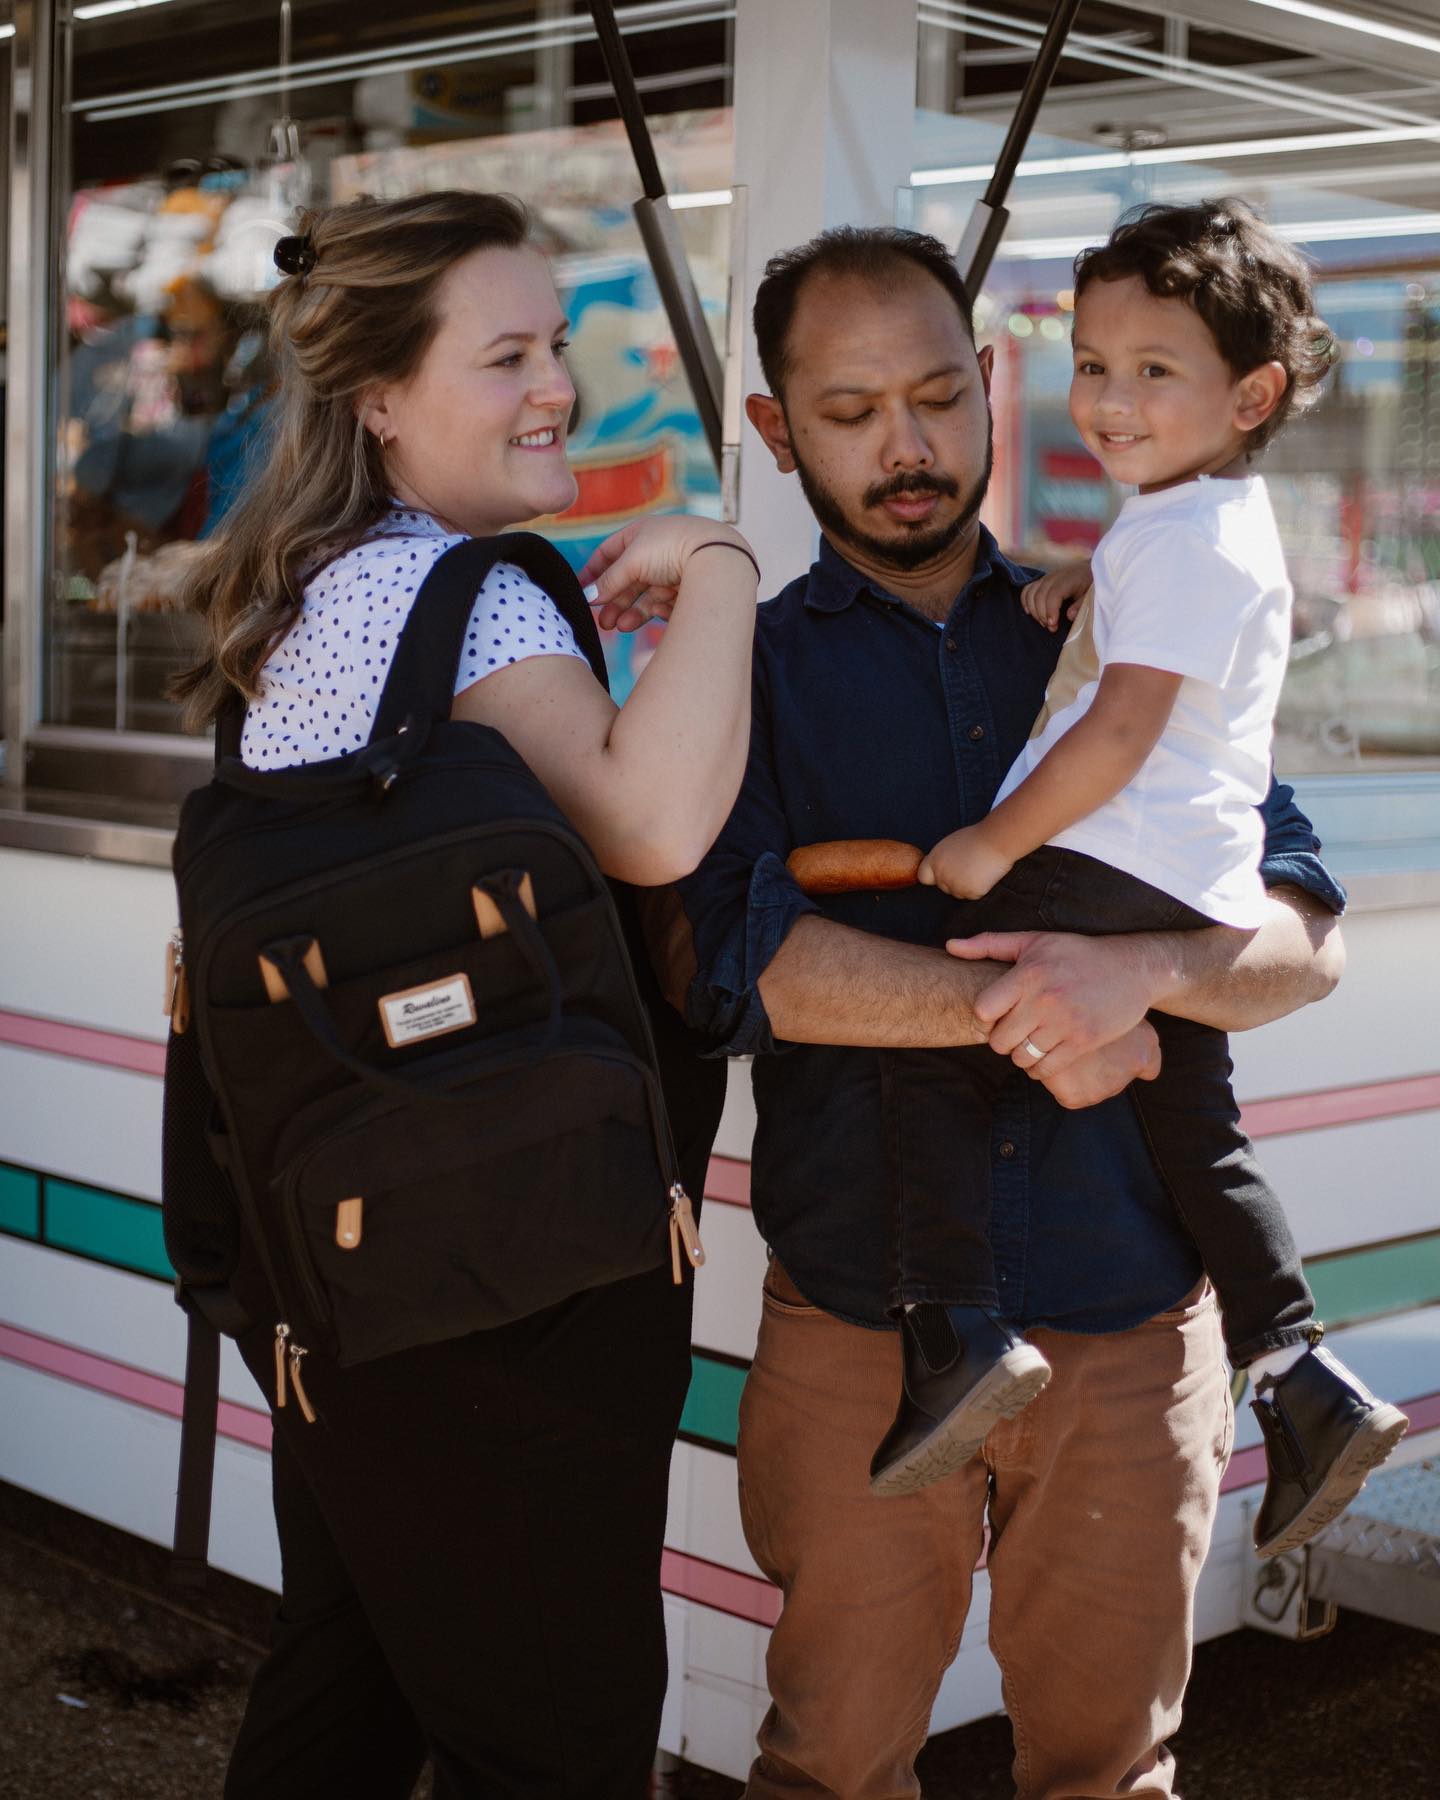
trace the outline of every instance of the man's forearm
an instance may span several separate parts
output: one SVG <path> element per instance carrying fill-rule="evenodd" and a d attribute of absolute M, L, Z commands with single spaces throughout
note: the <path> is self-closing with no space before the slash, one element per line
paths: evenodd
<path fill-rule="evenodd" d="M 760 978 L 759 992 L 775 1037 L 796 1043 L 901 1048 L 929 1048 L 981 1043 L 986 1039 L 973 1014 L 973 1000 L 1001 971 L 997 963 L 958 963 L 939 949 L 892 940 L 811 915 L 797 920 Z"/>
<path fill-rule="evenodd" d="M 1281 1017 L 1330 993 L 1344 970 L 1344 948 L 1337 917 L 1319 901 L 1299 889 L 1284 887 L 1270 891 L 1270 916 L 1254 934 L 1224 929 L 1149 934 L 1147 947 L 1153 966 L 1151 1005 L 1156 1009 L 1228 1031 L 1249 1029 Z"/>

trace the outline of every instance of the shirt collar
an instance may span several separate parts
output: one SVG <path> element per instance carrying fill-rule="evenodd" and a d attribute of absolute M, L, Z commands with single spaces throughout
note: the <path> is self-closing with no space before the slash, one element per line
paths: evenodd
<path fill-rule="evenodd" d="M 851 565 L 823 534 L 820 552 L 809 573 L 805 604 L 811 610 L 834 613 L 847 609 L 865 591 L 884 600 L 898 599 Z M 1017 590 L 1036 577 L 1040 572 L 1015 563 L 1001 552 L 992 534 L 983 524 L 979 525 L 975 566 L 972 574 L 956 596 L 957 600 L 977 590 L 980 584 L 994 574 Z"/>

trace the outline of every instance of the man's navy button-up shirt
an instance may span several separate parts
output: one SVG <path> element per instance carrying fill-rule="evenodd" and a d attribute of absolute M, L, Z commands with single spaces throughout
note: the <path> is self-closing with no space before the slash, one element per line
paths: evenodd
<path fill-rule="evenodd" d="M 757 611 L 752 749 L 743 789 L 716 846 L 680 889 L 698 961 L 686 1010 L 719 1054 L 752 1054 L 758 1125 L 753 1147 L 752 1204 L 759 1229 L 801 1291 L 820 1307 L 861 1324 L 883 1325 L 891 1267 L 887 1244 L 887 1161 L 879 1092 L 883 1059 L 905 1051 L 788 1044 L 775 1040 L 756 984 L 795 920 L 810 911 L 898 940 L 939 944 L 952 903 L 935 889 L 841 895 L 819 901 L 801 894 L 784 863 L 794 846 L 836 838 L 889 837 L 926 847 L 986 814 L 1039 709 L 1064 634 L 1051 634 L 1024 613 L 1018 592 L 1037 572 L 1009 563 L 983 528 L 974 572 L 941 627 L 862 577 L 826 541 L 813 568 Z M 1200 1278 L 1199 1258 L 1162 1188 L 1125 1095 L 1078 1113 L 1061 1109 L 1044 1089 L 1016 1070 L 995 1107 L 991 1144 L 991 1239 L 1004 1313 L 1019 1324 L 1095 1333 L 1131 1327 L 1176 1303 Z M 1289 787 L 1273 786 L 1266 802 L 1265 881 L 1303 887 L 1339 912 L 1345 896 L 1316 855 L 1319 846 Z"/>

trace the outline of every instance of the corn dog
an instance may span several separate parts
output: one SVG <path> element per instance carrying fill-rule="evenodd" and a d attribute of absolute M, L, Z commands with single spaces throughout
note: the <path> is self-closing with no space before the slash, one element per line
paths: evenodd
<path fill-rule="evenodd" d="M 788 856 L 786 864 L 805 893 L 819 895 L 856 891 L 900 889 L 914 884 L 923 853 L 917 846 L 891 839 L 832 840 L 799 847 Z"/>

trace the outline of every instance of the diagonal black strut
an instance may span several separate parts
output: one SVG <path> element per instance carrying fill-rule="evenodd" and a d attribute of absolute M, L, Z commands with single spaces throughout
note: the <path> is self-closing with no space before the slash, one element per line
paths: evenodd
<path fill-rule="evenodd" d="M 1082 0 L 1058 0 L 1028 73 L 999 156 L 981 200 L 974 207 L 955 257 L 972 300 L 979 294 L 1010 218 L 1005 204 L 1016 169 L 1026 148 Z"/>
<path fill-rule="evenodd" d="M 643 196 L 632 209 L 717 470 L 722 466 L 722 405 L 723 379 L 720 365 L 666 191 L 628 55 L 611 0 L 590 0 L 590 8 L 605 63 L 641 181 Z"/>

